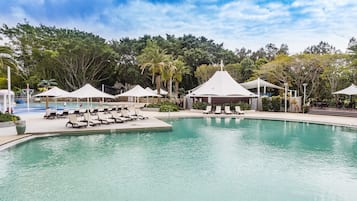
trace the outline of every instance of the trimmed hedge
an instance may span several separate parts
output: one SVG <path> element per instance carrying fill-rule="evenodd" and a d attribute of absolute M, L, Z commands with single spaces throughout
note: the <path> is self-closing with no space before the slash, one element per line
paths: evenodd
<path fill-rule="evenodd" d="M 207 105 L 209 104 L 205 102 L 195 102 L 194 104 L 193 102 L 192 108 L 195 109 L 205 110 Z"/>
<path fill-rule="evenodd" d="M 272 102 L 269 97 L 263 97 L 262 100 L 262 110 L 265 111 L 271 111 L 272 109 Z"/>
<path fill-rule="evenodd" d="M 272 105 L 272 110 L 275 112 L 279 112 L 281 107 L 281 97 L 279 96 L 272 96 L 272 103 L 271 101 Z"/>
<path fill-rule="evenodd" d="M 179 111 L 179 107 L 173 103 L 168 101 L 164 101 L 164 102 L 152 104 L 147 105 L 148 108 L 159 108 L 159 111 L 162 112 L 175 112 Z"/>
<path fill-rule="evenodd" d="M 0 112 L 0 122 L 16 121 L 21 119 L 20 118 L 19 116 L 18 116 L 6 113 L 4 114 Z"/>

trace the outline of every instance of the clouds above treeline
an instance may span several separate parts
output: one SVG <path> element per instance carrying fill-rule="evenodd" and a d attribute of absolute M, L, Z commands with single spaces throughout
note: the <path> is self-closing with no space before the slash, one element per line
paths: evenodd
<path fill-rule="evenodd" d="M 258 0 L 182 0 L 178 1 L 168 0 L 128 0 L 124 1 L 106 0 L 14 0 L 12 1 L 1 1 L 0 6 L 4 12 L 0 12 L 0 23 L 13 26 L 25 19 L 34 25 L 43 24 L 49 26 L 54 26 L 68 28 L 73 28 L 97 34 L 109 40 L 127 37 L 134 38 L 146 35 L 159 35 L 172 34 L 179 36 L 186 34 L 192 34 L 196 36 L 204 36 L 218 43 L 224 43 L 225 47 L 232 50 L 243 47 L 255 50 L 271 42 L 278 46 L 282 43 L 288 44 L 291 53 L 302 52 L 306 47 L 317 44 L 321 41 L 325 41 L 333 45 L 338 49 L 345 51 L 350 38 L 357 35 L 357 28 L 355 20 L 357 16 L 357 1 L 353 0 L 282 0 L 278 1 Z"/>

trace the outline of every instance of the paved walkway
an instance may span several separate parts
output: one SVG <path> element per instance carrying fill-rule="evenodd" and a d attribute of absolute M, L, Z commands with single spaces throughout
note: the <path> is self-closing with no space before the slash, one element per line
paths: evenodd
<path fill-rule="evenodd" d="M 170 118 L 193 117 L 212 117 L 216 116 L 225 117 L 237 117 L 242 118 L 263 119 L 282 120 L 302 122 L 307 122 L 330 125 L 344 126 L 357 128 L 357 118 L 351 117 L 343 117 L 329 116 L 294 113 L 257 112 L 251 111 L 246 111 L 244 115 L 228 115 L 222 114 L 218 115 L 212 114 L 203 114 L 202 111 L 196 110 L 165 113 L 148 111 L 142 111 L 142 114 L 151 118 L 144 120 L 139 120 L 127 122 L 120 124 L 103 125 L 94 127 L 80 128 L 66 128 L 65 125 L 68 119 L 61 119 L 47 120 L 42 118 L 43 114 L 37 114 L 37 113 L 21 115 L 21 118 L 25 120 L 27 125 L 26 132 L 27 135 L 0 135 L 0 146 L 12 142 L 16 141 L 20 139 L 24 140 L 35 135 L 56 134 L 66 134 L 70 133 L 73 134 L 77 133 L 82 134 L 98 133 L 98 131 L 109 132 L 111 133 L 116 132 L 136 130 L 145 130 L 152 129 L 159 130 L 166 129 L 171 129 L 172 126 L 158 119 L 163 118 Z"/>

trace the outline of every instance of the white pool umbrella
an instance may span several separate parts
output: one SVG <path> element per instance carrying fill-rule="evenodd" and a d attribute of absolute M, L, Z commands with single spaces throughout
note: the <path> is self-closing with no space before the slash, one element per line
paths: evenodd
<path fill-rule="evenodd" d="M 350 86 L 346 88 L 339 91 L 337 91 L 331 94 L 338 94 L 353 95 L 357 95 L 357 86 L 353 84 L 350 85 Z"/>
<path fill-rule="evenodd" d="M 54 87 L 50 89 L 49 90 L 33 96 L 36 97 L 46 97 L 46 110 L 48 107 L 48 97 L 59 97 L 64 96 L 69 94 L 70 93 L 57 87 Z M 56 101 L 57 103 L 57 98 Z"/>
<path fill-rule="evenodd" d="M 89 84 L 85 84 L 84 86 L 74 91 L 69 93 L 66 95 L 61 96 L 59 97 L 74 98 L 80 98 L 78 99 L 85 98 L 109 98 L 114 99 L 115 97 L 111 95 L 101 91 Z"/>

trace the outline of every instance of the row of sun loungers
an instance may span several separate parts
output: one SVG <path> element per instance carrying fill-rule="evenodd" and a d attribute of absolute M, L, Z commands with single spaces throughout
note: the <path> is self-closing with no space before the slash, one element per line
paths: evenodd
<path fill-rule="evenodd" d="M 44 116 L 45 119 L 66 118 L 69 114 L 75 114 L 78 116 L 83 116 L 83 114 L 88 113 L 95 114 L 99 112 L 108 113 L 115 111 L 129 110 L 127 107 L 114 107 L 112 108 L 106 107 L 102 108 L 100 108 L 86 109 L 82 108 L 78 109 L 79 108 L 72 110 L 65 109 L 62 111 L 58 111 L 55 109 L 47 109 Z M 135 113 L 137 109 L 130 109 L 131 112 L 131 110 L 135 110 Z"/>
<path fill-rule="evenodd" d="M 213 106 L 209 105 L 205 108 L 207 109 L 202 113 L 207 114 L 213 113 L 216 114 L 220 114 L 222 113 L 222 109 L 220 105 L 216 106 L 214 111 L 213 112 L 212 107 Z M 240 106 L 235 106 L 235 111 L 231 111 L 230 108 L 230 106 L 225 106 L 224 109 L 224 113 L 227 114 L 237 114 L 241 115 L 239 114 L 243 114 L 245 113 L 241 110 Z"/>
<path fill-rule="evenodd" d="M 130 121 L 139 119 L 141 120 L 148 119 L 148 117 L 145 117 L 137 113 L 133 114 L 129 113 L 129 111 L 125 110 L 120 111 L 122 112 L 116 112 L 116 111 L 109 113 L 99 112 L 95 114 L 92 114 L 88 112 L 83 114 L 83 116 L 79 116 L 75 114 L 70 114 L 68 115 L 69 121 L 65 124 L 66 127 L 70 126 L 74 128 L 80 128 L 90 126 L 95 126 L 104 124 L 123 123 L 127 121 Z"/>

